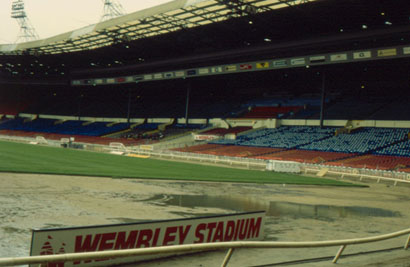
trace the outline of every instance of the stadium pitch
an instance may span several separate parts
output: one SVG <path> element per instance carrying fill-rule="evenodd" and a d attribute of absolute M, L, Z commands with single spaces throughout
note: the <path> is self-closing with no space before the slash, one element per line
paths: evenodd
<path fill-rule="evenodd" d="M 19 143 L 0 141 L 0 172 L 36 173 L 68 175 L 94 176 L 120 178 L 145 178 L 202 181 L 235 182 L 252 183 L 283 184 L 315 185 L 328 186 L 362 186 L 346 182 L 292 174 L 270 172 L 264 171 L 247 170 L 212 166 L 207 166 L 195 164 L 151 159 L 145 159 L 70 149 L 32 145 Z"/>

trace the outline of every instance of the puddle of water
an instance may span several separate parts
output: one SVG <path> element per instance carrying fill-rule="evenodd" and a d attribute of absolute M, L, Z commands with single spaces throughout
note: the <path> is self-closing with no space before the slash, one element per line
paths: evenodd
<path fill-rule="evenodd" d="M 274 216 L 278 217 L 283 216 L 306 217 L 307 218 L 323 218 L 325 219 L 355 217 L 399 217 L 402 215 L 400 213 L 384 209 L 368 207 L 356 206 L 341 206 L 319 205 L 314 205 L 304 204 L 285 202 L 271 202 L 267 211 L 267 216 Z"/>
<path fill-rule="evenodd" d="M 156 195 L 146 200 L 156 205 L 167 206 L 176 206 L 188 208 L 194 208 L 198 207 L 207 208 L 219 208 L 232 211 L 241 212 L 261 210 L 265 210 L 267 216 L 278 217 L 309 218 L 331 220 L 336 218 L 359 217 L 401 217 L 401 213 L 385 209 L 357 206 L 345 206 L 317 205 L 304 204 L 287 202 L 270 202 L 268 203 L 255 201 L 255 199 L 245 198 L 234 198 L 226 196 L 192 195 Z"/>

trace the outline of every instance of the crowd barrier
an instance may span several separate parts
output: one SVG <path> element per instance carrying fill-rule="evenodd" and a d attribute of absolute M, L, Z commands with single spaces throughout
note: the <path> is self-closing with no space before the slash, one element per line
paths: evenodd
<path fill-rule="evenodd" d="M 330 247 L 341 246 L 333 259 L 332 263 L 337 263 L 345 248 L 349 245 L 356 245 L 382 241 L 409 234 L 410 228 L 401 231 L 373 237 L 325 241 L 291 242 L 263 241 L 224 242 L 216 243 L 204 243 L 169 246 L 144 248 L 117 250 L 94 252 L 74 253 L 40 256 L 36 256 L 16 258 L 4 258 L 0 259 L 0 266 L 13 266 L 27 264 L 38 264 L 38 267 L 45 263 L 92 260 L 109 258 L 163 254 L 172 253 L 196 252 L 210 250 L 229 249 L 221 265 L 223 267 L 227 266 L 233 254 L 235 248 L 285 248 L 289 249 L 304 248 Z M 410 235 L 407 238 L 403 248 L 406 250 L 409 248 L 410 240 Z"/>

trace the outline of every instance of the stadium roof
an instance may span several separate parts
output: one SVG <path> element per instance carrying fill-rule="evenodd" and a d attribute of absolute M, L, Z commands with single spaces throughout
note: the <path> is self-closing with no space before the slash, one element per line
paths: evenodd
<path fill-rule="evenodd" d="M 205 25 L 224 21 L 232 18 L 236 18 L 253 15 L 286 7 L 299 5 L 319 0 L 176 0 L 152 8 L 139 11 L 123 16 L 52 37 L 41 40 L 23 43 L 0 45 L 0 55 L 15 55 L 26 54 L 37 55 L 58 54 L 91 50 L 112 45 L 119 43 L 132 41 Z"/>
<path fill-rule="evenodd" d="M 374 55 L 373 59 L 381 59 L 377 53 L 386 49 L 395 49 L 397 57 L 410 56 L 410 0 L 395 0 L 395 5 L 391 4 L 391 0 L 317 0 L 313 1 L 295 0 L 176 0 L 159 6 L 134 13 L 40 41 L 0 47 L 0 79 L 12 81 L 16 78 L 83 79 L 118 77 L 225 65 L 304 57 L 308 63 L 311 56 L 327 56 L 328 60 L 334 54 L 347 53 L 352 56 L 354 52 L 372 50 Z M 386 60 L 393 57 L 381 57 Z"/>

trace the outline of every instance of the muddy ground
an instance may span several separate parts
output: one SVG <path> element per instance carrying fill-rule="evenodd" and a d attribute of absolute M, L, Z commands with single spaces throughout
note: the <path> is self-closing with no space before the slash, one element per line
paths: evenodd
<path fill-rule="evenodd" d="M 119 179 L 88 177 L 5 173 L 0 173 L 0 257 L 29 256 L 31 229 L 58 227 L 93 225 L 152 220 L 187 218 L 208 215 L 233 213 L 245 211 L 266 210 L 265 240 L 276 241 L 316 241 L 355 238 L 379 235 L 410 228 L 410 188 L 383 184 L 369 183 L 367 188 L 360 188 L 239 184 L 131 179 Z M 229 266 L 266 266 L 276 263 L 319 257 L 334 256 L 339 248 L 298 249 L 273 249 L 241 250 L 235 251 Z M 410 266 L 410 250 L 395 250 L 381 253 L 339 259 L 338 266 Z M 219 266 L 223 259 L 225 252 L 212 252 L 142 264 L 137 266 Z M 344 254 L 404 246 L 407 236 L 388 241 L 347 247 Z M 307 262 L 304 266 L 332 266 L 329 260 L 318 262 Z"/>

